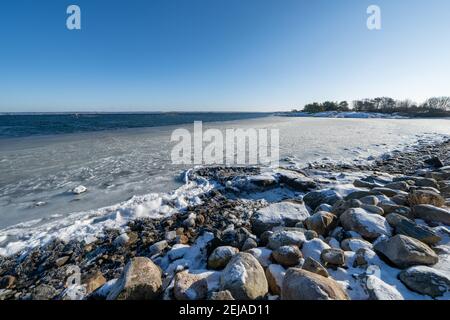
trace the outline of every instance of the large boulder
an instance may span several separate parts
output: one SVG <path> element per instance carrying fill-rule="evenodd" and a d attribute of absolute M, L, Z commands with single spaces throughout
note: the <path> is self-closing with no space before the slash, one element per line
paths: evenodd
<path fill-rule="evenodd" d="M 306 239 L 304 233 L 299 230 L 277 230 L 270 236 L 267 247 L 273 250 L 275 250 L 281 246 L 294 245 L 301 247 L 303 243 Z"/>
<path fill-rule="evenodd" d="M 82 276 L 82 284 L 85 286 L 87 295 L 93 292 L 102 286 L 107 282 L 106 279 L 101 272 L 97 270 Z"/>
<path fill-rule="evenodd" d="M 251 184 L 255 186 L 263 189 L 273 187 L 277 185 L 278 183 L 277 179 L 272 175 L 270 174 L 259 174 L 261 175 L 249 176 L 246 180 Z M 255 189 L 250 186 L 248 186 L 248 190 L 250 190 Z"/>
<path fill-rule="evenodd" d="M 283 201 L 285 202 L 274 203 L 266 207 L 259 210 L 251 216 L 252 231 L 256 234 L 259 235 L 266 231 L 270 230 L 274 227 L 281 226 L 285 226 L 292 227 L 308 218 L 310 215 L 304 204 L 290 201 Z"/>
<path fill-rule="evenodd" d="M 398 223 L 395 227 L 395 233 L 405 235 L 416 239 L 429 245 L 434 245 L 442 240 L 440 236 L 430 227 L 416 224 L 415 222 L 405 218 Z"/>
<path fill-rule="evenodd" d="M 378 242 L 374 247 L 375 251 L 385 257 L 396 266 L 402 269 L 417 265 L 435 265 L 438 261 L 438 257 L 434 251 L 424 243 L 416 239 L 402 235 L 398 235 L 386 240 Z"/>
<path fill-rule="evenodd" d="M 360 208 L 353 208 L 347 210 L 340 216 L 340 220 L 343 227 L 348 231 L 354 231 L 360 234 L 365 238 L 369 240 L 373 240 L 377 238 L 382 235 L 391 236 L 391 228 L 385 218 L 379 215 L 375 214 L 367 213 L 364 209 Z"/>
<path fill-rule="evenodd" d="M 313 179 L 309 178 L 304 175 L 300 173 L 286 170 L 280 170 L 278 174 L 278 177 L 280 182 L 285 184 L 291 188 L 297 191 L 306 192 L 312 189 L 316 188 L 317 184 L 315 183 Z"/>
<path fill-rule="evenodd" d="M 345 255 L 343 250 L 334 248 L 330 248 L 332 249 L 324 249 L 321 253 L 321 261 L 327 266 L 331 265 L 332 266 L 341 266 L 345 265 L 345 259 L 346 261 Z"/>
<path fill-rule="evenodd" d="M 135 257 L 126 266 L 119 279 L 111 290 L 107 297 L 107 300 L 151 300 L 157 298 L 160 294 L 162 283 L 162 279 L 161 270 L 149 259 L 145 257 Z"/>
<path fill-rule="evenodd" d="M 341 243 L 341 248 L 346 251 L 351 251 L 356 252 L 360 249 L 362 248 L 371 249 L 373 247 L 371 243 L 362 239 L 356 238 L 346 238 L 348 239 L 344 239 Z"/>
<path fill-rule="evenodd" d="M 190 271 L 186 270 L 178 273 L 175 276 L 173 292 L 175 299 L 180 300 L 202 300 L 206 299 L 209 289 L 208 284 L 208 280 L 212 283 L 217 282 L 220 276 L 220 272 L 202 271 Z M 216 289 L 215 287 L 210 289 Z"/>
<path fill-rule="evenodd" d="M 276 295 L 280 295 L 281 293 L 281 289 L 283 281 L 286 271 L 281 265 L 274 264 L 270 264 L 272 265 L 269 265 L 265 272 L 269 287 L 272 294 Z"/>
<path fill-rule="evenodd" d="M 378 192 L 388 197 L 393 197 L 400 194 L 408 194 L 401 191 L 392 189 L 385 187 L 378 187 L 371 190 L 374 192 Z"/>
<path fill-rule="evenodd" d="M 298 247 L 296 246 L 291 245 L 287 246 L 282 246 L 273 251 L 272 254 L 274 260 L 281 265 L 285 267 L 292 267 L 298 265 L 301 258 L 302 258 L 302 254 Z"/>
<path fill-rule="evenodd" d="M 398 182 L 393 182 L 385 185 L 384 187 L 387 188 L 397 190 L 405 191 L 405 192 L 409 191 L 410 187 L 410 185 L 404 181 L 396 181 Z"/>
<path fill-rule="evenodd" d="M 439 194 L 433 191 L 425 190 L 414 190 L 409 194 L 408 201 L 411 207 L 424 204 L 433 205 L 439 207 L 441 207 L 445 205 L 445 199 Z"/>
<path fill-rule="evenodd" d="M 436 180 L 431 178 L 418 177 L 412 176 L 403 176 L 399 177 L 394 177 L 393 180 L 395 182 L 402 181 L 406 181 L 404 182 L 410 181 L 414 182 L 414 185 L 420 187 L 429 187 L 438 188 L 438 185 Z"/>
<path fill-rule="evenodd" d="M 223 269 L 228 263 L 235 254 L 239 252 L 240 251 L 236 248 L 229 246 L 221 246 L 214 249 L 214 250 L 211 254 L 208 259 L 208 267 L 212 269 Z"/>
<path fill-rule="evenodd" d="M 302 269 L 325 277 L 329 277 L 328 271 L 327 270 L 322 264 L 311 257 L 307 257 L 305 261 L 302 266 Z"/>
<path fill-rule="evenodd" d="M 316 232 L 320 235 L 324 235 L 328 234 L 328 232 L 336 227 L 338 219 L 335 215 L 329 212 L 320 211 L 315 213 L 311 216 L 306 219 L 305 223 L 307 228 Z"/>
<path fill-rule="evenodd" d="M 448 274 L 426 266 L 416 266 L 403 271 L 399 275 L 400 280 L 410 289 L 419 293 L 428 295 L 434 298 L 442 296 L 446 293 L 450 291 L 450 275 Z"/>
<path fill-rule="evenodd" d="M 428 222 L 437 222 L 445 224 L 450 226 L 450 210 L 446 208 L 439 208 L 435 206 L 431 205 L 417 205 L 413 207 L 413 213 L 416 218 L 424 220 Z"/>
<path fill-rule="evenodd" d="M 347 200 L 345 201 L 356 200 L 367 197 L 368 196 L 374 196 L 383 195 L 379 192 L 362 190 L 358 190 L 350 193 L 343 199 Z"/>
<path fill-rule="evenodd" d="M 368 275 L 365 279 L 365 288 L 369 296 L 369 300 L 379 300 L 383 301 L 390 300 L 405 300 L 401 294 L 395 287 L 390 285 L 386 283 L 375 275 Z"/>
<path fill-rule="evenodd" d="M 332 208 L 331 212 L 337 216 L 339 217 L 346 211 L 351 208 L 359 208 L 364 205 L 362 202 L 356 199 L 352 199 L 354 200 L 347 200 L 349 201 L 344 200 L 340 200 L 335 203 Z"/>
<path fill-rule="evenodd" d="M 283 282 L 281 293 L 281 298 L 284 300 L 348 300 L 349 298 L 345 291 L 342 288 L 335 280 L 304 270 L 296 268 L 290 268 L 286 273 Z"/>
<path fill-rule="evenodd" d="M 314 211 L 319 205 L 324 204 L 333 205 L 338 201 L 342 199 L 342 196 L 335 191 L 336 190 L 326 189 L 328 190 L 315 191 L 307 193 L 303 198 L 303 201 Z"/>
<path fill-rule="evenodd" d="M 222 273 L 220 281 L 221 286 L 221 290 L 229 290 L 234 298 L 238 300 L 254 300 L 263 298 L 268 292 L 268 285 L 264 270 L 256 258 L 252 255 L 248 253 L 238 253 L 230 261 Z"/>

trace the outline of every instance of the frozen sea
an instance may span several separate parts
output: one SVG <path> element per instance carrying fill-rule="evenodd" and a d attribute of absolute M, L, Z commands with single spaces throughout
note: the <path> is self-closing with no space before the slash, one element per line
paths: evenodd
<path fill-rule="evenodd" d="M 173 130 L 179 128 L 192 129 L 192 122 L 159 126 L 115 129 L 107 128 L 95 131 L 83 130 L 54 134 L 5 137 L 0 139 L 0 246 L 15 240 L 42 240 L 47 234 L 60 228 L 83 229 L 83 236 L 96 230 L 89 219 L 120 220 L 127 216 L 150 216 L 156 213 L 169 213 L 170 209 L 164 206 L 167 201 L 178 201 L 179 208 L 186 204 L 180 197 L 184 193 L 189 194 L 189 199 L 211 186 L 204 185 L 188 191 L 180 175 L 187 167 L 171 164 L 170 152 L 174 144 L 170 140 Z M 280 129 L 280 157 L 301 166 L 313 161 L 362 161 L 413 145 L 420 140 L 431 141 L 450 135 L 450 119 L 366 119 L 300 118 L 268 116 L 238 120 L 214 121 L 204 123 L 204 129 L 215 128 L 222 130 L 231 128 Z M 75 196 L 70 190 L 80 185 L 87 187 L 88 192 Z M 13 251 L 20 250 L 18 246 L 9 248 Z"/>

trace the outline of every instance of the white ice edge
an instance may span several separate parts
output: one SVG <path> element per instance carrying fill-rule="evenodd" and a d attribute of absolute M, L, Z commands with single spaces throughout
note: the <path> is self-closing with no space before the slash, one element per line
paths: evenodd
<path fill-rule="evenodd" d="M 10 256 L 22 251 L 26 252 L 30 249 L 44 245 L 53 239 L 60 239 L 64 241 L 79 240 L 88 243 L 93 242 L 107 228 L 112 228 L 123 230 L 128 222 L 138 218 L 160 218 L 168 216 L 191 205 L 201 204 L 200 196 L 214 188 L 213 184 L 205 179 L 199 179 L 191 182 L 188 177 L 190 170 L 184 173 L 185 184 L 171 193 L 153 193 L 141 196 L 135 196 L 124 202 L 108 207 L 82 212 L 74 213 L 62 219 L 36 226 L 41 220 L 35 220 L 9 227 L 0 231 L 0 244 L 8 239 L 14 239 L 0 248 L 0 255 Z"/>

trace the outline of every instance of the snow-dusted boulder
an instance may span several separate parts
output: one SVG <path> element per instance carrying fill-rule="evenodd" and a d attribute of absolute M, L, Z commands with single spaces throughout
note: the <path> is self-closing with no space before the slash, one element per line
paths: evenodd
<path fill-rule="evenodd" d="M 211 254 L 208 259 L 208 267 L 212 269 L 220 269 L 224 268 L 235 254 L 239 252 L 240 251 L 236 248 L 229 246 L 221 246 L 214 249 L 214 250 Z"/>
<path fill-rule="evenodd" d="M 409 288 L 414 291 L 434 297 L 434 298 L 442 296 L 450 291 L 450 275 L 446 273 L 440 271 L 426 266 L 415 266 L 401 272 L 399 276 L 400 280 Z"/>
<path fill-rule="evenodd" d="M 208 292 L 210 292 L 219 289 L 220 272 L 208 271 L 203 271 L 185 271 L 177 273 L 175 277 L 173 291 L 174 297 L 178 300 L 203 300 L 207 298 Z"/>
<path fill-rule="evenodd" d="M 374 247 L 375 251 L 388 259 L 395 265 L 400 268 L 406 268 L 417 265 L 433 265 L 437 263 L 439 259 L 434 251 L 424 243 L 416 239 L 402 235 L 397 235 L 389 239 L 376 243 Z"/>
<path fill-rule="evenodd" d="M 269 287 L 272 294 L 276 295 L 280 295 L 281 293 L 281 289 L 286 270 L 283 266 L 276 264 L 273 264 L 269 265 L 265 272 Z"/>
<path fill-rule="evenodd" d="M 281 296 L 283 300 L 348 300 L 349 298 L 345 291 L 342 288 L 335 280 L 301 269 L 295 268 L 290 268 L 286 273 L 283 282 Z"/>
<path fill-rule="evenodd" d="M 335 191 L 336 190 L 327 189 L 325 190 L 315 191 L 307 193 L 304 197 L 303 199 L 308 206 L 314 211 L 319 205 L 324 204 L 333 205 L 338 201 L 342 199 L 342 196 Z"/>
<path fill-rule="evenodd" d="M 373 240 L 377 238 L 382 235 L 390 236 L 392 232 L 391 228 L 389 224 L 384 217 L 376 214 L 372 214 L 367 212 L 361 208 L 354 208 L 346 210 L 340 217 L 340 220 L 342 225 L 346 230 L 358 232 L 360 234 L 366 239 Z"/>
<path fill-rule="evenodd" d="M 221 290 L 229 290 L 234 298 L 238 300 L 251 300 L 263 298 L 268 292 L 268 285 L 264 270 L 255 257 L 248 253 L 238 253 L 230 261 L 222 273 L 220 282 L 221 284 Z"/>
<path fill-rule="evenodd" d="M 306 240 L 304 233 L 298 230 L 278 230 L 272 234 L 269 238 L 268 244 L 268 248 L 275 250 L 282 246 L 292 245 L 296 245 L 297 247 L 301 247 Z"/>
<path fill-rule="evenodd" d="M 282 201 L 284 202 L 274 203 L 257 211 L 251 218 L 252 229 L 255 234 L 259 235 L 266 231 L 278 226 L 295 226 L 296 223 L 303 221 L 310 216 L 308 211 L 303 203 L 299 203 L 288 201 Z"/>

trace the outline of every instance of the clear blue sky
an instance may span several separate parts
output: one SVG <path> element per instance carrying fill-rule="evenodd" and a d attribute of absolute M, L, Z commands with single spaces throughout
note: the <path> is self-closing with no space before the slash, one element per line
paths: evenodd
<path fill-rule="evenodd" d="M 450 1 L 445 0 L 149 0 L 2 0 L 0 6 L 0 112 L 29 111 L 129 111 L 180 110 L 221 111 L 225 110 L 254 111 L 289 109 L 314 101 L 352 99 L 381 96 L 422 100 L 429 96 L 450 95 Z M 82 11 L 82 31 L 66 30 L 66 10 L 69 4 L 78 4 Z M 382 12 L 382 31 L 369 31 L 366 27 L 366 9 L 371 4 L 380 5 Z"/>

